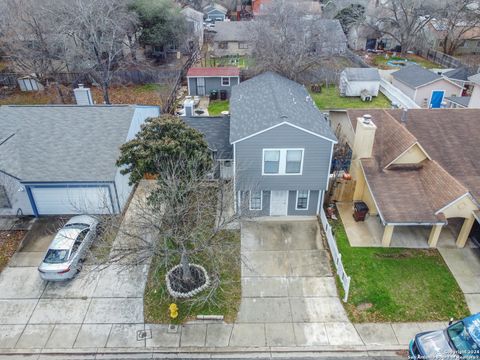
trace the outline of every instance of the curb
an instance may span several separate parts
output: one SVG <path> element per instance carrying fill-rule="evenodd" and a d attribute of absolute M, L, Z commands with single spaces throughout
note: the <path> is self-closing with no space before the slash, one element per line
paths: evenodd
<path fill-rule="evenodd" d="M 406 351 L 406 346 L 396 345 L 358 345 L 354 346 L 328 346 L 296 347 L 227 347 L 223 348 L 213 347 L 196 347 L 174 348 L 93 348 L 59 349 L 0 349 L 0 355 L 77 355 L 90 356 L 99 354 L 106 355 L 127 355 L 140 354 L 171 355 L 176 355 L 180 354 L 200 357 L 204 357 L 208 353 L 213 357 L 224 355 L 228 357 L 235 355 L 241 354 L 241 357 L 259 357 L 263 356 L 274 357 L 278 357 L 283 354 L 305 356 L 309 354 L 330 353 L 334 354 L 339 353 L 364 356 L 371 352 L 378 352 L 396 354 L 400 351 Z"/>

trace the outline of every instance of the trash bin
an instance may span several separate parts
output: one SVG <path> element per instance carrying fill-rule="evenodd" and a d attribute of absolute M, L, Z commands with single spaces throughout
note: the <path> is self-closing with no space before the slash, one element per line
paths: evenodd
<path fill-rule="evenodd" d="M 217 100 L 218 98 L 218 91 L 216 90 L 211 90 L 210 93 L 210 100 Z"/>
<path fill-rule="evenodd" d="M 227 100 L 227 91 L 225 90 L 220 90 L 220 99 L 223 100 Z"/>
<path fill-rule="evenodd" d="M 358 201 L 354 202 L 354 209 L 353 216 L 355 221 L 364 221 L 367 214 L 369 210 L 368 206 L 362 201 Z"/>

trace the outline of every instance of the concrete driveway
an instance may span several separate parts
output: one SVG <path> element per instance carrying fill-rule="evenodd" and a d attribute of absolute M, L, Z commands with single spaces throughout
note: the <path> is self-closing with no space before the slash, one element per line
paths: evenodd
<path fill-rule="evenodd" d="M 246 336 L 256 328 L 263 327 L 267 346 L 307 346 L 344 344 L 353 345 L 363 344 L 354 327 L 349 321 L 337 294 L 335 283 L 330 267 L 327 252 L 323 247 L 318 226 L 316 220 L 280 220 L 253 221 L 245 222 L 241 228 L 242 251 L 242 299 L 239 314 L 234 329 L 244 323 Z M 262 331 L 256 333 L 257 342 L 262 342 Z"/>
<path fill-rule="evenodd" d="M 58 226 L 56 219 L 40 219 L 29 232 L 20 251 L 15 254 L 8 267 L 4 269 L 0 275 L 0 348 L 42 348 L 105 347 L 109 338 L 118 339 L 114 334 L 130 333 L 135 338 L 136 329 L 144 329 L 143 308 L 143 294 L 148 269 L 146 265 L 126 267 L 111 266 L 102 270 L 95 266 L 85 266 L 81 273 L 71 281 L 60 283 L 46 282 L 40 279 L 37 268 Z"/>

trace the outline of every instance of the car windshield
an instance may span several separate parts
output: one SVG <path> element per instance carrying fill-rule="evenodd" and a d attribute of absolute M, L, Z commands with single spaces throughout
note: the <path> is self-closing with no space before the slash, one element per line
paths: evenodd
<path fill-rule="evenodd" d="M 44 259 L 44 262 L 50 264 L 57 264 L 65 262 L 68 258 L 69 250 L 67 249 L 49 249 Z"/>
<path fill-rule="evenodd" d="M 457 322 L 459 323 L 454 324 L 447 329 L 448 336 L 458 352 L 462 355 L 467 355 L 472 353 L 472 350 L 478 350 L 479 346 L 475 342 L 470 335 L 462 322 Z"/>

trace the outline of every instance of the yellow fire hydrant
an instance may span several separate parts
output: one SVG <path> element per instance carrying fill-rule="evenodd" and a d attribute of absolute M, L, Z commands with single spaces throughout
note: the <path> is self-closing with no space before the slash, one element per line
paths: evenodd
<path fill-rule="evenodd" d="M 172 319 L 176 319 L 178 316 L 178 306 L 174 303 L 173 303 L 169 305 L 170 316 Z"/>

